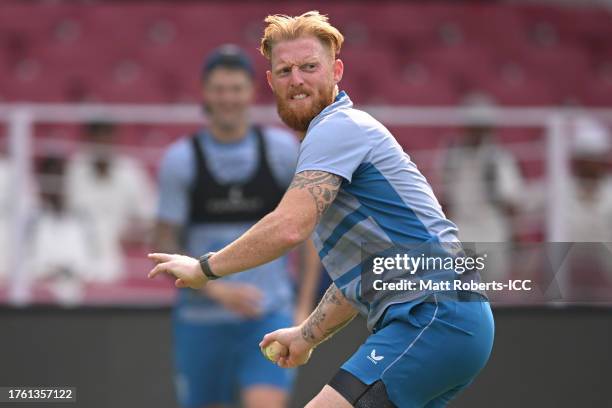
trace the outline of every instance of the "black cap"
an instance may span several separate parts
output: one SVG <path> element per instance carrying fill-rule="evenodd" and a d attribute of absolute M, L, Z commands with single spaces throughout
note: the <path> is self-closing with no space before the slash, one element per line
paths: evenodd
<path fill-rule="evenodd" d="M 245 71 L 253 78 L 255 75 L 254 69 L 251 61 L 247 54 L 239 47 L 233 44 L 225 44 L 212 51 L 205 59 L 202 70 L 202 78 L 206 78 L 214 69 L 221 67 L 231 69 L 240 69 Z"/>

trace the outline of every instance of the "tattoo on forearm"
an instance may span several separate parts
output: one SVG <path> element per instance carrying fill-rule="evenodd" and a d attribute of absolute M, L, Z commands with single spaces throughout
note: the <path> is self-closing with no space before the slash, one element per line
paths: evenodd
<path fill-rule="evenodd" d="M 322 340 L 321 341 L 328 339 L 328 338 L 333 336 L 333 335 L 341 330 L 352 321 L 356 314 L 353 314 L 348 318 L 344 321 L 330 328 L 324 332 L 324 336 Z"/>
<path fill-rule="evenodd" d="M 317 223 L 323 214 L 331 204 L 336 197 L 342 181 L 342 177 L 323 171 L 304 171 L 295 175 L 295 176 L 288 189 L 307 189 L 313 198 L 317 209 Z"/>
<path fill-rule="evenodd" d="M 327 305 L 331 303 L 338 306 L 342 305 L 344 300 L 342 299 L 336 286 L 332 284 L 328 289 L 317 307 L 311 316 L 304 324 L 301 331 L 302 336 L 305 341 L 313 344 L 317 344 L 323 341 L 337 332 L 352 320 L 355 315 L 351 315 L 348 319 L 330 328 L 322 329 L 321 325 L 327 316 L 326 312 L 324 311 Z M 322 334 L 318 337 L 315 330 L 316 330 Z"/>

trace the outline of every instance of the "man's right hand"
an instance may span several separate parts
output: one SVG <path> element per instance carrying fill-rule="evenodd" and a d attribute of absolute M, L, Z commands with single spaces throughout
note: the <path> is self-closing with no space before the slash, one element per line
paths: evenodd
<path fill-rule="evenodd" d="M 154 261 L 157 265 L 148 273 L 148 278 L 151 279 L 162 273 L 166 273 L 175 277 L 175 286 L 179 288 L 186 288 L 199 289 L 205 286 L 208 281 L 202 270 L 198 259 L 183 255 L 175 254 L 153 253 L 148 255 L 148 258 Z"/>
<path fill-rule="evenodd" d="M 206 287 L 206 294 L 212 299 L 220 303 L 226 308 L 243 317 L 250 318 L 259 317 L 262 313 L 262 305 L 263 293 L 255 286 L 248 284 L 240 283 L 215 281 L 210 283 Z"/>

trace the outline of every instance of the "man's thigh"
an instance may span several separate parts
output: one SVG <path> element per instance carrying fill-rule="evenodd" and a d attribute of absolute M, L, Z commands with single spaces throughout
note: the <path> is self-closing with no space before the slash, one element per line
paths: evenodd
<path fill-rule="evenodd" d="M 237 357 L 238 361 L 237 376 L 238 387 L 242 390 L 246 390 L 262 386 L 276 389 L 288 394 L 290 392 L 295 376 L 295 369 L 284 369 L 269 361 L 263 356 L 259 347 L 259 343 L 266 334 L 279 329 L 292 326 L 293 322 L 290 315 L 278 313 L 274 313 L 257 320 L 252 321 L 244 325 L 240 328 L 241 334 L 240 333 L 239 347 L 240 353 Z"/>
<path fill-rule="evenodd" d="M 241 329 L 240 349 L 242 350 L 239 360 L 238 381 L 242 396 L 242 401 L 245 408 L 283 408 L 287 406 L 289 392 L 293 382 L 295 370 L 281 368 L 263 357 L 258 345 L 265 334 L 281 328 L 290 327 L 293 323 L 290 315 L 279 313 L 274 313 L 244 325 Z"/>
<path fill-rule="evenodd" d="M 480 302 L 452 303 L 457 301 L 437 301 L 436 297 L 393 306 L 388 310 L 384 326 L 368 338 L 355 354 L 341 367 L 357 381 L 367 386 L 377 383 L 392 404 L 387 406 L 410 407 L 420 407 L 460 385 L 468 383 L 481 369 L 488 358 L 492 342 L 492 321 L 487 314 L 488 304 Z M 350 388 L 341 384 L 339 387 L 333 380 L 329 383 L 342 395 L 347 396 L 344 390 Z"/>
<path fill-rule="evenodd" d="M 232 342 L 233 335 L 230 326 L 222 324 L 188 324 L 176 322 L 174 329 L 174 347 L 176 391 L 180 406 L 186 408 L 196 408 L 228 404 L 232 403 L 235 381 L 235 361 L 227 350 L 232 347 Z"/>

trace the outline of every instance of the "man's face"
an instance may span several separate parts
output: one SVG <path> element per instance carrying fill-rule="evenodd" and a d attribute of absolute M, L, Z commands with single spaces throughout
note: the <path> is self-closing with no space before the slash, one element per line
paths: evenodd
<path fill-rule="evenodd" d="M 327 106 L 333 103 L 335 85 L 341 80 L 344 66 L 340 60 L 335 60 L 328 49 L 315 37 L 304 37 L 293 40 L 281 41 L 273 47 L 271 55 L 271 71 L 267 71 L 267 79 L 276 99 L 278 112 L 284 123 L 291 128 L 299 132 L 305 132 L 312 119 L 316 116 Z"/>
<path fill-rule="evenodd" d="M 465 135 L 464 136 L 464 141 L 466 145 L 473 147 L 478 147 L 482 145 L 492 133 L 491 128 L 485 125 L 479 124 L 472 124 L 467 126 Z"/>
<path fill-rule="evenodd" d="M 572 158 L 572 168 L 574 173 L 579 179 L 592 182 L 604 179 L 608 172 L 608 154 L 593 154 L 591 155 L 580 156 Z"/>
<path fill-rule="evenodd" d="M 90 133 L 87 138 L 87 142 L 89 151 L 94 157 L 96 161 L 105 162 L 110 161 L 115 154 L 116 139 L 114 131 L 111 129 L 103 129 Z"/>
<path fill-rule="evenodd" d="M 246 120 L 248 107 L 252 104 L 254 96 L 254 86 L 251 78 L 246 71 L 239 69 L 230 69 L 219 67 L 210 72 L 203 85 L 203 95 L 208 113 L 212 122 L 224 128 L 232 128 L 238 126 L 241 122 Z"/>

